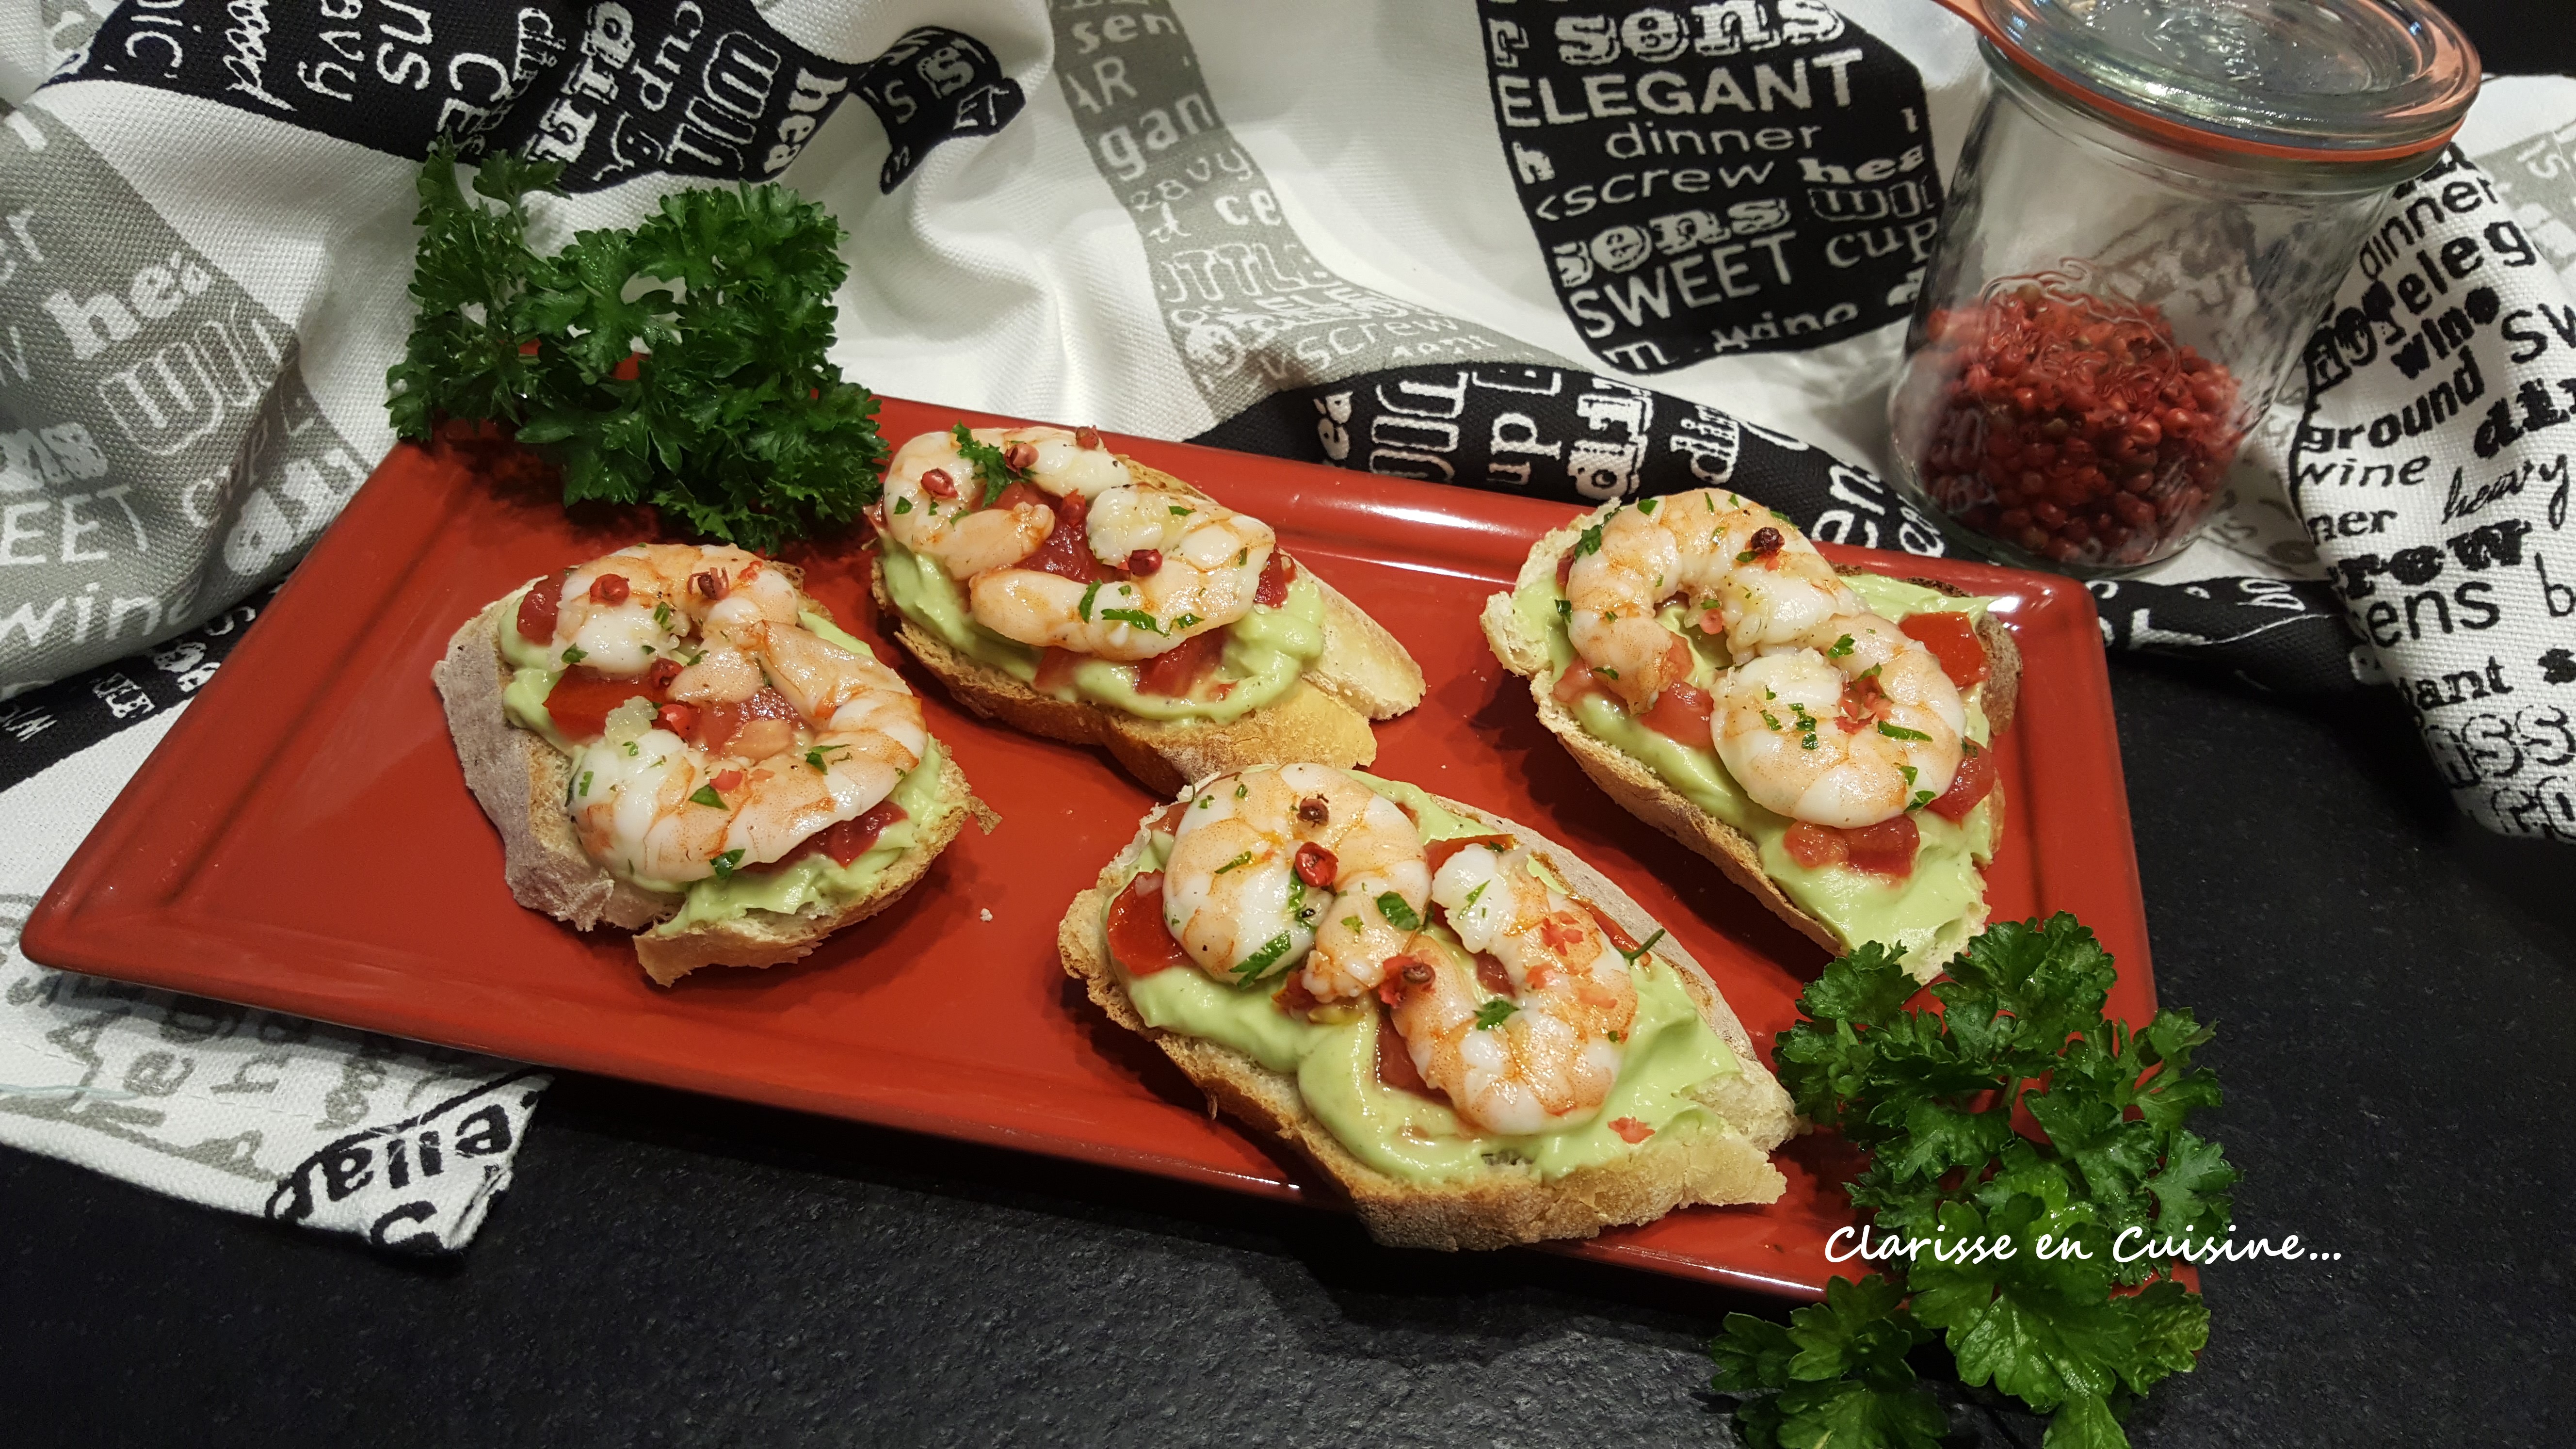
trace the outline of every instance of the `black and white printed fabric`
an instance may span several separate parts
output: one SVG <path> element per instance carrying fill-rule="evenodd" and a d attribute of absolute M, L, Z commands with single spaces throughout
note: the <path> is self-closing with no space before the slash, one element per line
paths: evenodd
<path fill-rule="evenodd" d="M 1 19 L 0 302 L 0 897 L 21 912 L 170 716 L 390 445 L 382 380 L 405 335 L 414 163 L 435 138 L 562 161 L 569 197 L 544 204 L 540 238 L 638 219 L 677 188 L 776 179 L 828 205 L 851 232 L 837 361 L 880 391 L 1528 496 L 1590 502 L 1724 482 L 1784 511 L 1819 539 L 1936 553 L 1943 538 L 1886 488 L 1885 388 L 1983 76 L 1968 29 L 1929 0 L 1308 0 L 947 0 L 36 0 Z M 2469 812 L 2501 832 L 2575 839 L 2576 572 L 2565 453 L 2576 426 L 2576 80 L 2495 82 L 2437 173 L 2397 197 L 2308 354 L 2308 376 L 2233 478 L 2230 506 L 2192 549 L 2141 578 L 2095 586 L 2107 646 L 2191 658 L 2254 689 L 2401 689 Z M 360 1120 L 299 1106 L 338 1134 L 254 1154 L 282 1189 L 175 1191 L 407 1241 L 459 1241 L 479 1209 L 338 1206 L 508 1160 L 454 1116 L 531 1098 L 535 1080 L 416 1053 L 399 1070 L 355 1037 L 268 1043 L 286 1025 L 198 1005 L 103 994 L 15 960 L 0 1045 L 61 1066 L 0 1103 L 0 1136 L 173 1186 L 53 1124 L 150 1097 L 156 1162 L 224 1158 L 213 1128 L 271 1048 L 325 1074 L 381 1069 Z"/>

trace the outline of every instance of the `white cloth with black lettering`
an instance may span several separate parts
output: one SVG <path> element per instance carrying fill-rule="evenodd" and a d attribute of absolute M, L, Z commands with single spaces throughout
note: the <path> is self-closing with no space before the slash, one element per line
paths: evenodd
<path fill-rule="evenodd" d="M 232 611 L 287 569 L 389 447 L 383 379 L 406 334 L 415 162 L 437 135 L 563 162 L 567 199 L 542 203 L 541 239 L 638 219 L 674 188 L 776 178 L 827 205 L 850 231 L 836 360 L 884 392 L 1541 497 L 1591 501 L 1724 482 L 1783 510 L 1819 538 L 1937 553 L 1942 537 L 1883 485 L 1885 392 L 1955 160 L 1986 83 L 1968 28 L 1926 1 L 1324 0 L 1289 7 L 1188 0 L 525 0 L 521 4 L 47 0 L 1 17 L 0 308 L 0 789 L 47 817 L 0 890 L 31 896 L 165 716 L 219 661 Z M 2576 80 L 2492 84 L 2438 176 L 2398 199 L 2308 358 L 2312 381 L 2235 475 L 2232 506 L 2193 549 L 2147 576 L 2097 587 L 2107 644 L 2187 655 L 2258 688 L 2402 688 L 2467 810 L 2508 834 L 2576 837 L 2565 453 L 2576 409 Z M 267 1046 L 247 1024 L 216 1036 L 250 1054 L 181 1072 L 141 1043 L 88 1075 L 185 1122 Z M 316 1221 L 333 1183 L 424 1181 L 429 1149 L 399 1137 L 321 1171 Z M 0 1033 L 54 1041 L 96 992 L 39 975 Z M 431 1066 L 367 1103 L 440 1111 Z M 165 1010 L 118 1018 L 127 1033 L 201 1034 Z M 441 1168 L 468 1160 L 442 1126 Z"/>

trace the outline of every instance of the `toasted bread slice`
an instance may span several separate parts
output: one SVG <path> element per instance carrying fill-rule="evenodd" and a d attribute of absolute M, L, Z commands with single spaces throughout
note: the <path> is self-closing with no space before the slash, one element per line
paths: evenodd
<path fill-rule="evenodd" d="M 1712 979 L 1666 936 L 1652 955 L 1672 967 L 1705 1022 L 1734 1055 L 1741 1071 L 1702 1085 L 1695 1096 L 1726 1128 L 1667 1129 L 1611 1162 L 1576 1169 L 1548 1182 L 1528 1163 L 1489 1163 L 1466 1178 L 1425 1184 L 1387 1175 L 1350 1153 L 1306 1107 L 1295 1079 L 1224 1045 L 1147 1025 L 1130 1000 L 1108 952 L 1105 915 L 1152 827 L 1150 813 L 1134 842 L 1072 904 L 1060 923 L 1058 945 L 1063 965 L 1112 1021 L 1151 1040 L 1206 1094 L 1210 1105 L 1290 1145 L 1320 1167 L 1347 1196 L 1372 1236 L 1389 1245 L 1449 1250 L 1491 1248 L 1551 1239 L 1592 1237 L 1605 1227 L 1648 1222 L 1686 1204 L 1772 1203 L 1786 1187 L 1768 1152 L 1801 1127 L 1786 1092 L 1776 1083 Z M 1573 854 L 1524 825 L 1442 798 L 1441 805 L 1527 845 L 1581 896 L 1638 940 L 1651 939 L 1657 928 L 1641 906 Z"/>
<path fill-rule="evenodd" d="M 1038 736 L 1104 748 L 1151 790 L 1169 795 L 1191 780 L 1264 762 L 1313 761 L 1345 768 L 1373 763 L 1377 747 L 1369 721 L 1392 718 L 1419 705 L 1426 688 L 1421 670 L 1394 636 L 1312 571 L 1301 571 L 1321 592 L 1325 609 L 1323 653 L 1282 697 L 1229 722 L 1148 720 L 1088 700 L 1060 700 L 966 655 L 898 610 L 885 586 L 882 568 L 871 565 L 874 597 L 899 642 L 973 712 Z M 1171 475 L 1124 457 L 1131 474 L 1148 483 L 1203 498 L 1205 493 Z"/>
<path fill-rule="evenodd" d="M 1647 764 L 1588 733 L 1571 710 L 1552 696 L 1550 674 L 1552 663 L 1545 637 L 1529 628 L 1512 607 L 1513 592 L 1554 575 L 1562 555 L 1615 504 L 1605 506 L 1545 536 L 1532 549 L 1510 591 L 1489 596 L 1480 621 L 1494 654 L 1509 669 L 1528 680 L 1540 722 L 1561 741 L 1582 770 L 1620 806 L 1708 860 L 1793 927 L 1830 952 L 1841 954 L 1856 944 L 1794 904 L 1765 870 L 1754 839 L 1706 812 L 1667 785 Z M 2022 661 L 2010 631 L 1991 615 L 1981 620 L 1977 636 L 1987 655 L 1991 672 L 1980 697 L 1992 735 L 2000 735 L 2013 720 Z M 1932 579 L 1907 581 L 1957 597 L 1963 592 Z M 1940 964 L 1935 961 L 1909 961 L 1908 967 L 1927 978 Z M 1991 797 L 1999 820 L 2003 787 L 1998 783 Z M 1844 565 L 1836 571 L 1847 574 L 1864 572 Z"/>
<path fill-rule="evenodd" d="M 538 735 L 509 723 L 501 698 L 513 672 L 500 651 L 500 629 L 516 625 L 508 610 L 513 590 L 455 631 L 445 657 L 431 669 L 469 789 L 503 838 L 506 879 L 516 900 L 586 931 L 603 925 L 633 932 L 639 961 L 649 977 L 666 987 L 700 965 L 771 967 L 809 955 L 829 934 L 889 907 L 917 882 L 972 815 L 989 831 L 1000 818 L 976 798 L 952 756 L 942 760 L 942 808 L 918 825 L 917 843 L 882 874 L 867 894 L 831 911 L 818 903 L 792 914 L 755 910 L 733 919 L 677 931 L 655 926 L 680 909 L 682 895 L 645 890 L 608 872 L 583 852 L 563 803 L 571 781 L 570 761 Z M 827 615 L 821 605 L 805 598 L 805 606 Z"/>

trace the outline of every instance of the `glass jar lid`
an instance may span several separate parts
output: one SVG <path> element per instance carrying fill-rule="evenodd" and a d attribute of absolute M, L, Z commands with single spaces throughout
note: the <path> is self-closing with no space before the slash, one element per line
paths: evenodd
<path fill-rule="evenodd" d="M 2475 49 L 2451 19 L 2419 0 L 1944 0 L 1981 28 L 2005 55 L 2057 91 L 2119 123 L 2184 146 L 2301 161 L 2388 161 L 2431 152 L 2455 132 L 2477 90 L 2480 72 Z"/>

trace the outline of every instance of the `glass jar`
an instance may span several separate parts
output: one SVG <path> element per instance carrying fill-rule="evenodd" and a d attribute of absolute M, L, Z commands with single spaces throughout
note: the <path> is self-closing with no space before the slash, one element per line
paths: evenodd
<path fill-rule="evenodd" d="M 2429 168 L 2474 96 L 2479 69 L 2466 39 L 2437 11 L 2400 0 L 1956 0 L 1979 29 L 1993 85 L 1965 143 L 1889 404 L 1900 484 L 1968 549 L 2007 562 L 2095 578 L 2135 572 L 2181 550 L 2216 505 L 2239 446 L 2272 403 L 2350 266 L 2388 188 Z"/>

